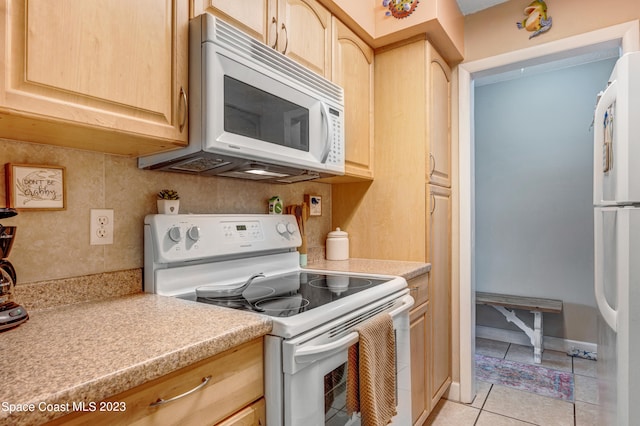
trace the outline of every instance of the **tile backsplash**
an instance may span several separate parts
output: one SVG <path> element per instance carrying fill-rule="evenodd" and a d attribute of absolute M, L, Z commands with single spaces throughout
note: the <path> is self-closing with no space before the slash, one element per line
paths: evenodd
<path fill-rule="evenodd" d="M 305 193 L 322 196 L 322 216 L 311 217 L 308 222 L 309 258 L 322 258 L 324 253 L 324 240 L 331 227 L 331 184 L 305 182 L 288 185 L 266 184 L 227 178 L 205 177 L 137 169 L 137 159 L 39 144 L 26 143 L 0 139 L 0 162 L 5 163 L 56 165 L 66 167 L 66 211 L 20 211 L 16 217 L 2 220 L 4 226 L 18 226 L 10 259 L 17 270 L 18 284 L 45 281 L 139 268 L 143 267 L 143 220 L 145 215 L 157 212 L 156 195 L 160 189 L 171 188 L 180 193 L 180 213 L 267 213 L 269 197 L 279 195 L 286 204 L 301 204 Z M 89 245 L 90 209 L 110 208 L 114 210 L 114 244 L 103 246 Z M 0 173 L 0 206 L 5 206 L 6 190 L 4 173 Z"/>

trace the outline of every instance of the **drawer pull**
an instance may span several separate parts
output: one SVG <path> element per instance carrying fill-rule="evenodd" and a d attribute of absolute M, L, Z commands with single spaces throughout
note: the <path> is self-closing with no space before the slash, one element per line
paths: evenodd
<path fill-rule="evenodd" d="M 171 398 L 165 400 L 160 398 L 156 401 L 150 404 L 150 407 L 156 407 L 164 404 L 169 403 L 187 396 L 201 389 L 206 386 L 211 379 L 211 376 L 208 376 L 202 379 L 202 383 L 190 390 L 184 393 Z"/>

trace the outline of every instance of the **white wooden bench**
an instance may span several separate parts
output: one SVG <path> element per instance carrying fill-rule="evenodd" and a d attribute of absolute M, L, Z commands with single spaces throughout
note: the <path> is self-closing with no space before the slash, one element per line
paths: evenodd
<path fill-rule="evenodd" d="M 476 304 L 490 305 L 504 315 L 508 322 L 511 322 L 524 331 L 529 338 L 534 348 L 534 363 L 541 363 L 542 355 L 544 349 L 543 340 L 543 312 L 552 313 L 562 313 L 563 302 L 560 300 L 531 297 L 506 295 L 480 292 L 476 292 Z M 528 326 L 519 318 L 515 315 L 514 309 L 528 310 L 534 314 L 534 327 L 533 329 Z"/>

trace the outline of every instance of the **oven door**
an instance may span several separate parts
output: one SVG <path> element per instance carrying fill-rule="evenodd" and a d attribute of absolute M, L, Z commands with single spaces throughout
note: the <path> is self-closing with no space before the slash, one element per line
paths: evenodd
<path fill-rule="evenodd" d="M 358 334 L 353 327 L 379 313 L 386 312 L 392 316 L 396 338 L 397 413 L 391 424 L 396 426 L 410 424 L 410 354 L 409 317 L 408 312 L 413 303 L 413 298 L 403 291 L 400 297 L 396 294 L 388 297 L 337 320 L 292 339 L 284 341 L 282 350 L 284 422 L 284 426 L 314 425 L 361 425 L 359 414 L 349 416 L 346 409 L 346 377 L 349 347 L 358 343 Z"/>

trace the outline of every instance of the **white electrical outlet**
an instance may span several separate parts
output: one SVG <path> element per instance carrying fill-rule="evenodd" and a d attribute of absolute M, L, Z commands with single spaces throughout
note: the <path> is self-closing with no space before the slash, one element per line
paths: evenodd
<path fill-rule="evenodd" d="M 90 220 L 90 245 L 102 245 L 113 244 L 114 230 L 114 213 L 113 209 L 91 209 Z"/>

